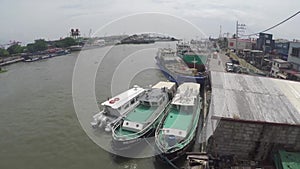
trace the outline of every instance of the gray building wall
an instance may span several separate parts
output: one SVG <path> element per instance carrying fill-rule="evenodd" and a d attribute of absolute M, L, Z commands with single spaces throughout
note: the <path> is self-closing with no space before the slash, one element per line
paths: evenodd
<path fill-rule="evenodd" d="M 293 65 L 293 69 L 300 71 L 300 57 L 296 57 L 292 55 L 291 56 L 293 46 L 295 48 L 299 48 L 300 46 L 300 42 L 290 42 L 289 50 L 288 55 L 288 62 L 292 63 Z"/>
<path fill-rule="evenodd" d="M 214 155 L 234 155 L 239 158 L 244 159 L 262 161 L 266 159 L 272 151 L 279 149 L 285 149 L 289 151 L 300 151 L 300 126 L 279 125 L 275 125 L 263 123 L 257 123 L 243 122 L 232 120 L 220 120 L 218 126 L 213 134 L 210 138 L 208 142 L 208 152 Z"/>
<path fill-rule="evenodd" d="M 237 48 L 239 50 L 248 49 L 252 49 L 252 43 L 249 39 L 249 41 L 244 39 L 238 39 L 238 43 Z M 228 41 L 228 48 L 231 49 L 236 49 L 236 39 L 233 39 L 229 38 Z"/>
<path fill-rule="evenodd" d="M 271 34 L 264 33 L 260 33 L 259 36 L 258 40 L 257 38 L 256 49 L 264 51 L 266 53 L 272 52 L 271 51 L 274 47 L 274 40 L 272 40 L 273 35 Z"/>

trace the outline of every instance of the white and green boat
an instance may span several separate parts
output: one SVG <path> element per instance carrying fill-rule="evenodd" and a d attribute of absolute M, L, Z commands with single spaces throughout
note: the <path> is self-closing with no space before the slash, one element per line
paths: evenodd
<path fill-rule="evenodd" d="M 160 157 L 163 160 L 173 161 L 185 154 L 185 153 L 194 143 L 196 136 L 198 124 L 199 119 L 202 106 L 202 103 L 200 95 L 200 84 L 194 83 L 184 83 L 178 87 L 176 94 L 173 99 L 171 104 L 166 111 L 165 115 L 158 126 L 155 133 L 155 141 L 157 153 L 160 154 L 156 157 Z"/>
<path fill-rule="evenodd" d="M 128 90 L 101 103 L 101 106 L 103 106 L 103 110 L 97 113 L 93 116 L 93 120 L 91 124 L 93 128 L 104 128 L 106 132 L 110 132 L 112 127 L 124 117 L 125 117 L 127 113 L 134 109 L 135 107 L 139 105 L 138 98 L 144 94 L 145 93 L 145 89 L 136 85 L 132 88 Z"/>
<path fill-rule="evenodd" d="M 145 92 L 142 96 L 138 98 L 139 105 L 134 108 L 134 109 L 127 113 L 125 117 L 113 127 L 112 132 L 112 148 L 117 151 L 124 150 L 129 148 L 133 145 L 139 143 L 141 139 L 150 135 L 154 132 L 159 122 L 162 118 L 164 114 L 165 110 L 168 106 L 176 89 L 176 84 L 172 82 L 160 82 L 154 86 L 150 89 Z"/>

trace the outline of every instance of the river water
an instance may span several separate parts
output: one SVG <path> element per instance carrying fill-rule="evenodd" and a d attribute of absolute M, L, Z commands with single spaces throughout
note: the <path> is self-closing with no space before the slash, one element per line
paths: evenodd
<path fill-rule="evenodd" d="M 74 108 L 72 96 L 72 81 L 74 66 L 79 55 L 83 55 L 87 62 L 99 65 L 95 82 L 95 91 L 98 102 L 102 102 L 114 92 L 117 93 L 134 84 L 136 84 L 144 87 L 165 79 L 159 70 L 155 69 L 147 69 L 140 71 L 130 80 L 129 84 L 117 81 L 122 77 L 112 80 L 112 76 L 116 68 L 121 62 L 125 63 L 124 58 L 130 56 L 136 56 L 141 55 L 150 57 L 153 62 L 148 64 L 155 66 L 154 58 L 158 47 L 174 47 L 176 44 L 169 42 L 162 42 L 160 43 L 141 45 L 119 45 L 112 48 L 106 47 L 77 52 L 67 55 L 40 61 L 29 63 L 18 63 L 5 67 L 8 71 L 0 74 L 0 168 L 7 169 L 35 169 L 39 168 L 46 169 L 78 169 L 123 168 L 127 169 L 136 168 L 162 168 L 162 165 L 158 165 L 152 157 L 139 159 L 129 158 L 120 158 L 104 150 L 96 144 L 90 139 L 82 128 L 79 122 Z M 124 69 L 130 71 L 135 63 Z M 133 58 L 125 60 L 130 62 L 134 62 Z M 113 92 L 111 88 L 115 88 Z M 102 59 L 101 63 L 98 62 Z"/>

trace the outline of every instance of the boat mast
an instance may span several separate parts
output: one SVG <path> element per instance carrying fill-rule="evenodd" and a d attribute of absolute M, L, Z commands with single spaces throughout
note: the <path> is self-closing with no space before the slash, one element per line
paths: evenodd
<path fill-rule="evenodd" d="M 195 54 L 194 57 L 194 62 L 193 60 L 194 66 L 194 70 L 195 68 L 196 61 L 195 58 Z"/>

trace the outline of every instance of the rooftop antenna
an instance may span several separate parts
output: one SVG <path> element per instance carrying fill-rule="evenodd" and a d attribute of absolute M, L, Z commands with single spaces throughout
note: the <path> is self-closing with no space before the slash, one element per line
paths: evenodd
<path fill-rule="evenodd" d="M 89 38 L 91 38 L 92 30 L 91 28 L 89 31 Z"/>
<path fill-rule="evenodd" d="M 220 27 L 219 38 L 222 38 L 222 25 L 220 25 Z"/>

